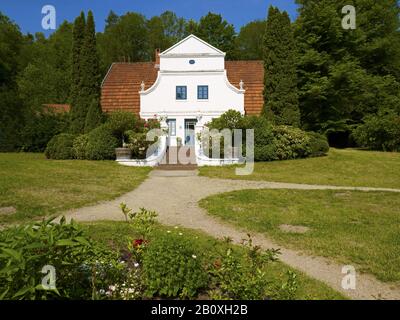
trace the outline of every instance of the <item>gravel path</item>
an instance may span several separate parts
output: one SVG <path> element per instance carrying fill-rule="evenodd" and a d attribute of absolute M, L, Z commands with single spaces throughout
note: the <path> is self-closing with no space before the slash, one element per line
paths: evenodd
<path fill-rule="evenodd" d="M 114 200 L 87 207 L 81 208 L 65 213 L 66 218 L 81 221 L 112 220 L 123 220 L 124 217 L 119 208 L 119 203 L 124 202 L 135 211 L 141 207 L 158 212 L 158 221 L 164 224 L 173 226 L 178 225 L 183 227 L 201 230 L 212 236 L 220 238 L 227 236 L 231 237 L 235 242 L 239 242 L 246 237 L 246 232 L 213 218 L 198 206 L 198 201 L 208 196 L 219 193 L 244 189 L 291 189 L 314 190 L 350 190 L 400 192 L 400 190 L 381 188 L 363 188 L 324 186 L 254 181 L 213 179 L 197 176 L 197 171 L 169 171 L 153 170 L 149 178 L 134 190 Z M 356 290 L 342 290 L 341 283 L 343 277 L 342 266 L 324 258 L 307 255 L 299 251 L 283 248 L 261 234 L 251 233 L 255 244 L 259 245 L 263 248 L 281 248 L 280 260 L 292 267 L 302 271 L 308 275 L 323 282 L 352 299 L 400 299 L 400 287 L 380 282 L 371 275 L 357 274 L 357 285 Z"/>

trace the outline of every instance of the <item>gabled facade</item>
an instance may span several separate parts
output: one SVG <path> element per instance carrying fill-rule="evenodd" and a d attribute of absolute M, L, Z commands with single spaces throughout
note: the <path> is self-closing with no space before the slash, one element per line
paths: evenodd
<path fill-rule="evenodd" d="M 139 114 L 141 118 L 146 119 L 157 117 L 166 119 L 169 127 L 168 145 L 174 146 L 180 143 L 184 145 L 195 145 L 194 132 L 195 126 L 201 126 L 230 109 L 234 109 L 244 114 L 260 114 L 263 104 L 263 65 L 261 61 L 225 61 L 225 53 L 193 35 L 192 34 L 170 48 L 157 55 L 155 63 L 113 64 L 102 84 L 102 109 L 107 112 L 115 110 L 128 110 Z"/>

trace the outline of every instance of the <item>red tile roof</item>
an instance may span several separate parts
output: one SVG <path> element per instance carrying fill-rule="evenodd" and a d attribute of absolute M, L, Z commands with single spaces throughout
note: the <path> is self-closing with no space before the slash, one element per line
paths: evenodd
<path fill-rule="evenodd" d="M 62 113 L 69 112 L 70 110 L 70 105 L 68 104 L 43 104 L 44 108 L 48 110 L 47 111 L 58 113 Z"/>
<path fill-rule="evenodd" d="M 118 110 L 124 110 L 139 113 L 140 109 L 140 98 L 139 94 L 141 82 L 144 81 L 146 90 L 152 86 L 156 80 L 158 69 L 154 67 L 154 62 L 142 62 L 138 63 L 114 63 L 111 67 L 103 82 L 102 88 L 101 103 L 103 111 L 108 112 Z M 226 61 L 225 64 L 229 81 L 238 88 L 240 80 L 243 80 L 246 91 L 245 96 L 245 108 L 246 114 L 260 114 L 263 107 L 264 70 L 262 61 Z"/>

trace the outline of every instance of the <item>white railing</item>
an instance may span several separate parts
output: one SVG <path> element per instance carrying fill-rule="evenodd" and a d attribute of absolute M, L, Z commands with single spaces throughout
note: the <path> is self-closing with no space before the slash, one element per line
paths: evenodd
<path fill-rule="evenodd" d="M 196 126 L 195 135 L 195 147 L 196 161 L 198 166 L 218 166 L 231 165 L 243 163 L 242 162 L 240 158 L 211 158 L 206 155 L 205 156 L 204 150 L 203 150 L 201 141 L 197 138 L 199 133 L 201 134 L 202 130 L 203 130 L 203 126 Z"/>
<path fill-rule="evenodd" d="M 163 135 L 158 138 L 159 139 L 157 147 L 154 152 L 150 156 L 145 159 L 137 159 L 121 160 L 117 160 L 118 163 L 122 165 L 129 166 L 134 166 L 139 167 L 137 166 L 145 167 L 143 166 L 153 167 L 159 165 L 163 159 L 165 155 L 167 147 L 167 135 Z"/>

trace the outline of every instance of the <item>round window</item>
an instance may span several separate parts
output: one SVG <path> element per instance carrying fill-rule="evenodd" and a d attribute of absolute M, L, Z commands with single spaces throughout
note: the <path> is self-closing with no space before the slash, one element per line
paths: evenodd
<path fill-rule="evenodd" d="M 195 60 L 189 60 L 189 64 L 193 65 L 194 63 L 195 65 Z"/>

